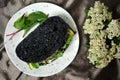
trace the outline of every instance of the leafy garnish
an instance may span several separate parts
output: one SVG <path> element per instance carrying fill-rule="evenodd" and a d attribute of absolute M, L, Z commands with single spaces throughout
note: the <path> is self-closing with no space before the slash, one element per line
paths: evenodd
<path fill-rule="evenodd" d="M 35 11 L 37 12 L 33 12 L 28 15 L 28 16 L 24 14 L 18 19 L 14 22 L 14 26 L 17 30 L 18 28 L 18 31 L 12 33 L 11 35 L 9 34 L 6 36 L 11 36 L 10 40 L 11 39 L 12 39 L 13 36 L 19 32 L 19 31 L 24 30 L 23 38 L 31 28 L 35 25 L 39 23 L 40 24 L 45 21 L 48 17 L 49 16 L 44 13 L 39 11 Z M 12 36 L 12 34 L 13 34 L 13 35 Z"/>
<path fill-rule="evenodd" d="M 48 17 L 48 15 L 45 15 L 43 12 L 37 11 L 32 13 L 28 16 L 28 20 L 29 20 L 33 22 L 40 22 Z"/>
<path fill-rule="evenodd" d="M 56 54 L 51 57 L 54 58 L 55 58 L 55 59 L 60 57 L 63 56 L 63 52 L 62 51 L 58 51 L 55 53 Z"/>
<path fill-rule="evenodd" d="M 70 44 L 71 41 L 73 36 L 69 35 L 66 41 L 66 44 Z"/>
<path fill-rule="evenodd" d="M 35 68 L 39 68 L 41 66 L 48 64 L 50 60 L 54 60 L 62 56 L 63 56 L 63 52 L 61 51 L 56 51 L 56 53 L 51 56 L 47 59 L 46 60 L 39 63 L 30 63 L 28 64 L 31 70 Z"/>
<path fill-rule="evenodd" d="M 28 64 L 30 68 L 31 69 L 36 68 L 40 68 L 38 67 L 40 66 L 39 63 L 30 63 Z"/>
<path fill-rule="evenodd" d="M 24 31 L 23 38 L 31 28 L 31 27 L 24 29 Z"/>
<path fill-rule="evenodd" d="M 14 22 L 14 27 L 17 29 L 23 29 L 25 25 L 25 23 L 27 19 L 27 18 L 24 13 L 19 19 Z"/>

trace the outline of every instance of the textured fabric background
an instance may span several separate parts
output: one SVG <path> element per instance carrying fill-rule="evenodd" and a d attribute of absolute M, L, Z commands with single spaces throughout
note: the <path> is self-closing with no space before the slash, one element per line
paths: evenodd
<path fill-rule="evenodd" d="M 119 76 L 120 74 L 120 64 L 118 64 L 118 60 L 113 60 L 106 68 L 102 69 L 96 69 L 90 64 L 89 63 L 86 57 L 86 52 L 87 50 L 84 45 L 85 44 L 87 40 L 84 34 L 83 33 L 82 26 L 85 19 L 85 15 L 84 11 L 86 7 L 87 8 L 94 5 L 94 0 L 0 0 L 0 43 L 2 43 L 3 39 L 4 31 L 8 21 L 12 16 L 12 15 L 20 9 L 24 7 L 33 3 L 44 1 L 45 2 L 50 2 L 58 5 L 64 8 L 71 14 L 75 21 L 79 30 L 81 42 L 80 43 L 80 47 L 77 55 L 73 62 L 65 69 L 61 72 L 55 75 L 49 77 L 43 78 L 39 78 L 33 77 L 23 74 L 20 77 L 20 71 L 12 64 L 5 51 L 4 49 L 1 53 L 0 51 L 0 80 L 120 80 Z M 109 10 L 113 12 L 113 18 L 120 18 L 120 0 L 99 0 L 105 3 L 105 5 L 109 7 Z M 19 79 L 16 78 L 19 76 Z"/>

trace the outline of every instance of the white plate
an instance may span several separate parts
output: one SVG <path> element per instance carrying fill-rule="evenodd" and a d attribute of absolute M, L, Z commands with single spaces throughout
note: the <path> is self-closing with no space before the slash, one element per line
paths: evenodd
<path fill-rule="evenodd" d="M 51 3 L 41 2 L 42 3 L 38 3 L 32 4 L 20 10 L 16 13 L 13 16 L 9 21 L 6 28 L 4 38 L 5 48 L 10 59 L 17 68 L 24 73 L 29 75 L 39 77 L 43 77 L 53 75 L 63 70 L 64 69 L 72 62 L 76 55 L 79 47 L 79 36 L 77 28 L 75 23 L 73 19 L 69 13 L 67 11 L 60 7 L 56 5 Z M 76 31 L 76 34 L 75 34 L 71 43 L 64 53 L 64 55 L 51 63 L 47 65 L 43 66 L 42 65 L 39 69 L 35 69 L 31 70 L 30 69 L 27 63 L 25 62 L 24 62 L 17 57 L 15 51 L 16 46 L 23 40 L 22 34 L 23 36 L 23 31 L 20 32 L 15 35 L 12 39 L 13 40 L 9 40 L 10 37 L 6 36 L 6 35 L 14 32 L 18 30 L 14 28 L 13 25 L 16 20 L 25 13 L 29 14 L 30 13 L 36 11 L 41 11 L 47 14 L 49 14 L 49 18 L 51 16 L 59 16 L 63 19 L 64 19 L 66 23 L 68 23 L 71 28 L 75 31 Z M 28 34 L 35 29 L 32 28 Z"/>

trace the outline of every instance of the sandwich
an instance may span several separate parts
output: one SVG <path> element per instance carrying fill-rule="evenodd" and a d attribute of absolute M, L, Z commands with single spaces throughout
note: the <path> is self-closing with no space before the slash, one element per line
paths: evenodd
<path fill-rule="evenodd" d="M 64 52 L 69 45 L 71 41 L 73 36 L 75 33 L 63 19 L 58 16 L 52 16 L 54 17 L 50 17 L 47 19 L 41 24 L 32 32 L 21 41 L 17 46 L 15 52 L 16 50 L 16 54 L 18 58 L 25 62 L 29 65 L 31 69 L 34 68 L 39 68 L 39 66 L 48 64 L 53 61 L 62 56 Z"/>

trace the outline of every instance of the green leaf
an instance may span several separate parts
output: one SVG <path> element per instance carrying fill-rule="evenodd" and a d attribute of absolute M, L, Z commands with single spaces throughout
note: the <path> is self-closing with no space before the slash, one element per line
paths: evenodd
<path fill-rule="evenodd" d="M 61 48 L 66 49 L 67 48 L 67 44 L 63 44 L 65 45 Z"/>
<path fill-rule="evenodd" d="M 59 50 L 60 51 L 57 51 L 53 54 L 55 55 L 50 56 L 48 60 L 51 60 L 56 59 L 62 56 L 63 56 L 63 52 Z"/>
<path fill-rule="evenodd" d="M 57 51 L 56 54 L 55 58 L 56 57 L 57 58 L 63 56 L 63 52 L 61 51 Z"/>
<path fill-rule="evenodd" d="M 107 27 L 108 29 L 108 24 L 112 21 L 110 19 L 106 19 L 103 23 L 104 25 L 103 29 L 104 31 Z"/>
<path fill-rule="evenodd" d="M 26 20 L 24 24 L 23 30 L 24 29 L 26 29 L 30 27 L 32 27 L 38 22 L 34 22 L 32 21 Z"/>
<path fill-rule="evenodd" d="M 87 15 L 89 11 L 90 10 L 86 8 L 85 11 L 86 15 Z"/>
<path fill-rule="evenodd" d="M 40 23 L 44 22 L 47 18 L 41 18 L 36 20 L 39 22 Z"/>
<path fill-rule="evenodd" d="M 30 29 L 36 24 L 38 23 L 36 22 L 29 22 L 31 21 L 27 22 L 26 20 L 25 27 L 23 28 L 24 32 L 23 37 L 27 34 Z"/>
<path fill-rule="evenodd" d="M 88 44 L 85 45 L 87 46 L 85 47 L 90 48 L 90 45 Z"/>
<path fill-rule="evenodd" d="M 120 37 L 113 37 L 113 42 L 118 45 L 120 44 Z"/>
<path fill-rule="evenodd" d="M 101 64 L 99 61 L 95 61 L 95 65 L 98 66 Z"/>
<path fill-rule="evenodd" d="M 91 16 L 87 16 L 87 19 L 92 19 L 92 17 Z"/>
<path fill-rule="evenodd" d="M 38 64 L 41 66 L 46 65 L 48 64 L 43 62 L 42 62 Z"/>
<path fill-rule="evenodd" d="M 28 15 L 28 20 L 35 22 L 38 21 L 38 22 L 42 20 L 39 19 L 45 19 L 49 16 L 43 13 L 44 12 L 37 11 L 36 12 L 32 12 L 32 13 Z"/>
<path fill-rule="evenodd" d="M 37 12 L 33 12 L 31 13 L 27 16 L 26 17 L 24 13 L 19 19 L 14 22 L 14 27 L 18 29 L 24 30 L 24 32 L 23 36 L 25 36 L 30 29 L 35 25 L 38 23 L 40 24 L 44 22 L 48 17 L 49 16 L 44 13 L 39 11 L 35 11 Z"/>
<path fill-rule="evenodd" d="M 70 44 L 71 41 L 73 36 L 68 35 L 68 37 L 66 41 L 66 44 Z"/>
<path fill-rule="evenodd" d="M 30 63 L 28 64 L 30 68 L 30 69 L 37 68 L 41 67 L 40 66 L 39 63 Z"/>
<path fill-rule="evenodd" d="M 32 27 L 28 27 L 30 28 L 24 29 L 24 32 L 23 37 L 26 35 L 31 28 Z"/>
<path fill-rule="evenodd" d="M 27 17 L 24 16 L 24 13 L 23 16 L 22 16 L 17 20 L 14 22 L 14 27 L 18 29 L 23 29 L 25 22 L 27 18 Z"/>
<path fill-rule="evenodd" d="M 24 31 L 23 38 L 25 36 L 32 27 L 38 23 L 39 22 L 34 22 L 30 21 L 32 22 L 26 23 L 26 28 L 25 26 Z M 39 24 L 43 24 L 41 23 L 43 22 L 47 19 L 43 19 L 43 17 L 39 23 Z"/>
<path fill-rule="evenodd" d="M 25 25 L 26 25 L 24 29 L 25 31 L 23 36 L 25 36 L 27 33 L 31 28 L 32 27 L 36 24 L 39 23 L 40 24 L 45 21 L 48 17 L 49 16 L 43 13 L 44 12 L 36 11 L 38 12 L 34 12 L 30 14 L 29 13 L 28 19 L 25 23 Z"/>

